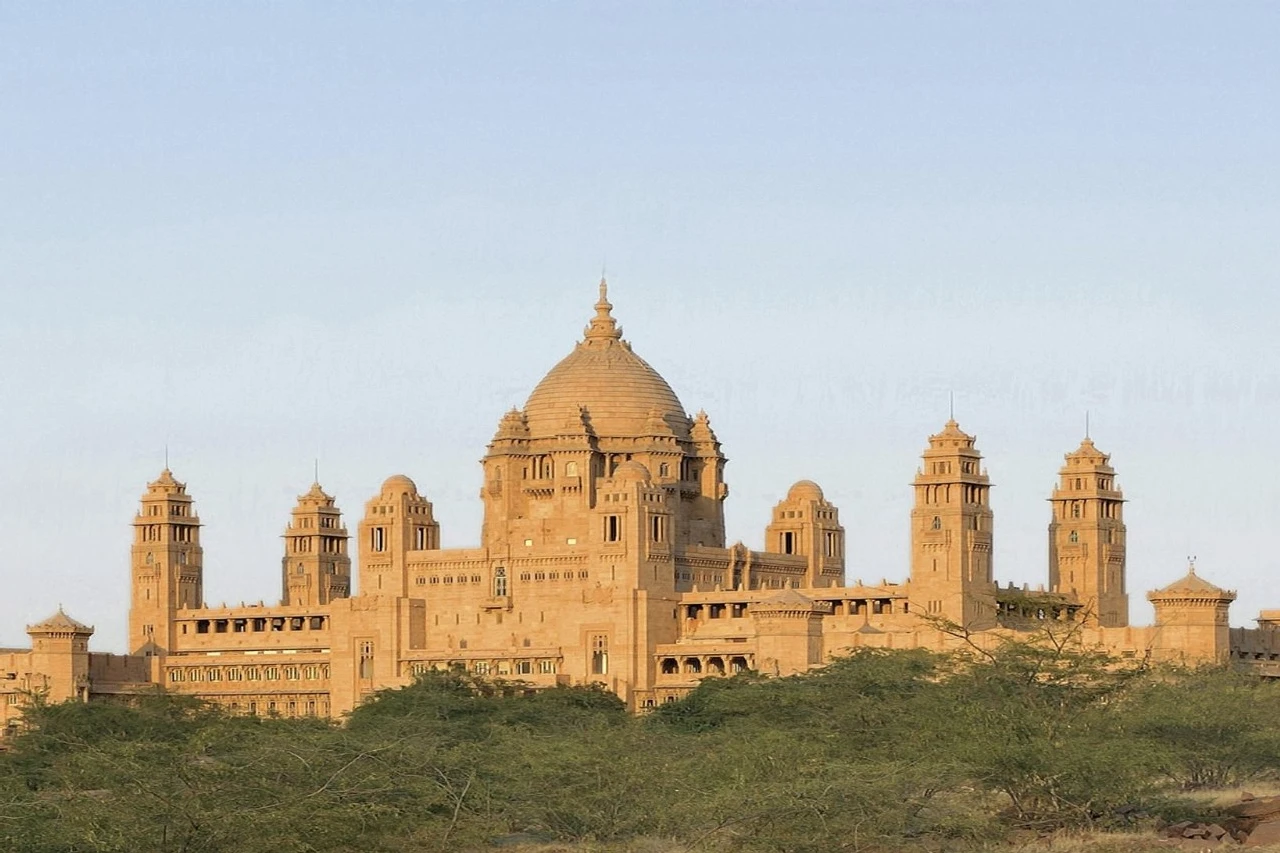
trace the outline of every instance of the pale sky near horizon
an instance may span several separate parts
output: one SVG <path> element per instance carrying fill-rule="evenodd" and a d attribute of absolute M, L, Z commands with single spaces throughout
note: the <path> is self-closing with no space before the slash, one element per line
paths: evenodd
<path fill-rule="evenodd" d="M 842 511 L 851 581 L 906 578 L 910 483 L 928 436 L 945 422 L 950 391 L 961 426 L 976 435 L 994 486 L 996 576 L 1003 582 L 1044 583 L 1049 492 L 1090 411 L 1094 441 L 1112 456 L 1127 503 L 1129 588 L 1135 625 L 1151 620 L 1143 592 L 1181 576 L 1192 553 L 1202 576 L 1239 592 L 1232 623 L 1250 625 L 1261 607 L 1280 607 L 1280 478 L 1272 452 L 1280 419 L 1280 6 L 1273 3 L 402 3 L 0 3 L 0 645 L 25 646 L 24 627 L 58 607 L 97 627 L 95 650 L 124 651 L 131 516 L 168 452 L 204 523 L 206 597 L 211 604 L 279 599 L 280 534 L 319 457 L 320 477 L 354 526 L 385 476 L 406 472 L 434 503 L 446 548 L 479 541 L 479 459 L 499 420 L 580 337 L 606 263 L 615 311 L 636 351 L 666 377 L 690 413 L 705 407 L 729 457 L 728 537 L 759 548 L 770 508 L 798 478 L 816 479 Z"/>

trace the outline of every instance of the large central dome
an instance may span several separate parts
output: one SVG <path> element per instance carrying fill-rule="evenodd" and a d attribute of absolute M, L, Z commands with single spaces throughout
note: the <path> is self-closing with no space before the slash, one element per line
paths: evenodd
<path fill-rule="evenodd" d="M 601 437 L 640 436 L 655 434 L 655 416 L 680 439 L 689 438 L 689 422 L 682 405 L 669 385 L 649 364 L 632 352 L 630 344 L 621 339 L 622 331 L 611 314 L 612 306 L 607 299 L 607 285 L 602 279 L 596 312 L 585 332 L 584 339 L 541 380 L 527 400 L 525 412 L 531 437 L 546 437 L 561 433 L 566 426 L 579 423 L 580 409 L 586 407 L 594 434 Z"/>

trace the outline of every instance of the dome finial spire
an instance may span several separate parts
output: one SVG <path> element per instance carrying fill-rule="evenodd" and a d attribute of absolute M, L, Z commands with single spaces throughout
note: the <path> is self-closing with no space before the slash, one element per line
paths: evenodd
<path fill-rule="evenodd" d="M 585 336 L 588 341 L 597 340 L 620 340 L 623 332 L 611 314 L 612 305 L 608 300 L 607 292 L 608 288 L 607 281 L 603 273 L 599 285 L 599 297 L 595 307 L 596 315 L 585 330 Z"/>

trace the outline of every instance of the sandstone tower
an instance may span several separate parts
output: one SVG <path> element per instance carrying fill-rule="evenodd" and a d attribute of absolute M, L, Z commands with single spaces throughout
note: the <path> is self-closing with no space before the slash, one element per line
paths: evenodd
<path fill-rule="evenodd" d="M 94 631 L 92 627 L 84 625 L 69 617 L 60 608 L 55 615 L 39 623 L 26 627 L 31 640 L 31 670 L 41 676 L 29 683 L 30 688 L 42 694 L 47 701 L 58 702 L 72 700 L 87 701 L 90 682 L 90 655 L 87 642 Z"/>
<path fill-rule="evenodd" d="M 420 494 L 414 481 L 405 475 L 394 475 L 383 482 L 379 494 L 366 503 L 365 514 L 359 526 L 360 585 L 359 589 L 361 596 L 407 596 L 410 588 L 408 570 L 411 552 L 439 550 L 439 525 L 434 519 L 432 504 Z"/>
<path fill-rule="evenodd" d="M 323 605 L 332 600 L 350 596 L 351 563 L 348 551 L 348 535 L 333 497 L 325 493 L 318 482 L 313 484 L 307 493 L 299 497 L 283 537 L 285 541 L 285 554 L 282 560 L 282 605 Z"/>
<path fill-rule="evenodd" d="M 1236 592 L 1222 589 L 1196 575 L 1193 563 L 1184 577 L 1165 587 L 1147 594 L 1155 609 L 1153 652 L 1160 659 L 1188 662 L 1225 662 L 1230 654 L 1229 606 L 1236 597 Z"/>
<path fill-rule="evenodd" d="M 157 479 L 149 484 L 141 499 L 140 511 L 133 521 L 134 539 L 131 551 L 132 603 L 130 614 L 129 653 L 140 655 L 164 654 L 173 646 L 174 614 L 181 609 L 195 609 L 203 606 L 203 552 L 200 542 L 200 523 L 184 484 L 177 481 L 166 467 Z"/>
<path fill-rule="evenodd" d="M 1052 592 L 1072 595 L 1084 606 L 1090 620 L 1103 627 L 1123 627 L 1128 625 L 1129 604 L 1125 586 L 1125 526 L 1123 520 L 1123 494 L 1115 485 L 1115 472 L 1109 463 L 1110 457 L 1097 449 L 1087 436 L 1077 450 L 1066 455 L 1059 482 L 1050 499 L 1053 512 L 1049 528 L 1049 587 Z"/>
<path fill-rule="evenodd" d="M 821 488 L 811 480 L 800 480 L 791 487 L 785 499 L 774 507 L 771 524 L 766 529 L 766 550 L 781 554 L 803 556 L 808 560 L 805 587 L 839 586 L 844 584 L 844 528 L 840 525 L 838 509 L 826 500 Z"/>
<path fill-rule="evenodd" d="M 944 618 L 973 631 L 995 626 L 995 586 L 992 574 L 992 513 L 989 503 L 990 480 L 981 467 L 981 455 L 975 447 L 975 436 L 965 434 L 951 418 L 940 433 L 931 436 L 922 457 L 923 463 L 914 481 L 915 505 L 912 511 L 910 601 L 913 613 Z"/>

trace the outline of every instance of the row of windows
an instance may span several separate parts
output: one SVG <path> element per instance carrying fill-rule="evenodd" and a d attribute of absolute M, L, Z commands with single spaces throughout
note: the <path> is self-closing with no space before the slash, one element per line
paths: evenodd
<path fill-rule="evenodd" d="M 561 579 L 561 573 L 555 571 L 549 572 L 540 572 L 524 572 L 520 574 L 520 580 L 525 581 L 541 581 L 548 580 L 555 581 Z M 577 579 L 584 580 L 589 579 L 589 573 L 586 569 L 576 572 Z M 575 579 L 575 572 L 566 570 L 563 574 L 563 580 L 567 581 Z"/>
<path fill-rule="evenodd" d="M 374 506 L 369 509 L 369 515 L 395 515 L 395 505 Z M 411 504 L 406 509 L 406 514 L 411 515 L 426 515 L 428 512 L 428 506 L 420 504 L 416 505 Z"/>
<path fill-rule="evenodd" d="M 336 554 L 345 553 L 346 538 L 333 536 L 320 536 L 320 549 L 321 553 Z M 311 553 L 314 546 L 313 536 L 297 536 L 291 538 L 294 553 Z"/>
<path fill-rule="evenodd" d="M 173 503 L 169 505 L 169 516 L 186 517 L 191 517 L 190 508 L 189 504 L 179 503 Z M 160 516 L 163 514 L 161 505 L 157 504 L 153 504 L 148 507 L 147 516 Z"/>
<path fill-rule="evenodd" d="M 278 715 L 293 717 L 302 715 L 309 716 L 328 716 L 330 711 L 329 699 L 281 699 L 262 697 L 246 701 L 239 699 L 223 702 L 221 705 L 233 713 L 246 713 L 252 715 L 265 714 L 269 716 Z"/>
<path fill-rule="evenodd" d="M 677 571 L 677 580 L 688 582 L 697 582 L 705 584 L 723 583 L 724 575 L 719 572 L 707 572 L 697 573 L 684 570 Z"/>
<path fill-rule="evenodd" d="M 466 670 L 478 675 L 514 675 L 555 674 L 558 670 L 558 662 L 553 659 L 501 659 L 497 660 L 480 660 L 468 662 L 455 660 L 447 661 L 414 662 L 409 665 L 409 674 L 420 675 L 430 671 L 445 671 L 459 669 Z"/>
<path fill-rule="evenodd" d="M 259 617 L 195 620 L 195 634 L 221 633 L 272 632 L 314 630 L 325 630 L 327 616 L 295 616 L 287 617 Z M 188 633 L 188 623 L 182 623 L 182 634 Z"/>
<path fill-rule="evenodd" d="M 414 528 L 414 545 L 413 550 L 429 550 L 438 547 L 432 532 L 433 528 L 422 526 Z M 386 527 L 375 527 L 370 529 L 370 547 L 373 552 L 382 552 L 386 550 L 387 542 Z"/>
<path fill-rule="evenodd" d="M 310 664 L 302 665 L 291 664 L 287 665 L 247 666 L 206 666 L 174 667 L 169 670 L 168 679 L 171 683 L 192 682 L 215 682 L 272 681 L 283 680 L 291 681 L 306 680 L 310 681 L 327 680 L 330 676 L 330 668 L 328 664 Z"/>
<path fill-rule="evenodd" d="M 1091 517 L 1087 510 L 1087 505 L 1095 502 L 1085 501 L 1064 501 L 1056 504 L 1054 513 L 1056 518 L 1080 518 Z M 1103 500 L 1096 502 L 1097 507 L 1096 514 L 1092 516 L 1101 519 L 1111 519 L 1118 520 L 1120 516 L 1121 501 L 1114 501 Z"/>
<path fill-rule="evenodd" d="M 330 515 L 320 515 L 320 521 L 319 528 L 324 529 L 339 529 L 340 527 L 338 516 Z M 312 516 L 303 516 L 296 519 L 298 529 L 310 529 L 315 527 Z"/>
<path fill-rule="evenodd" d="M 522 469 L 522 479 L 542 480 L 555 479 L 555 468 L 554 461 L 548 456 L 538 456 L 530 459 L 530 464 Z M 577 462 L 572 460 L 565 463 L 564 472 L 565 477 L 579 477 L 579 466 Z M 609 459 L 609 477 L 620 462 L 631 460 L 631 454 L 626 454 L 621 457 L 615 455 Z M 657 477 L 666 478 L 671 477 L 671 468 L 668 462 L 660 462 L 657 468 Z M 495 471 L 495 479 L 501 479 L 501 471 Z"/>
<path fill-rule="evenodd" d="M 177 561 L 178 565 L 187 565 L 188 561 L 188 553 L 185 551 L 179 551 L 177 555 Z M 155 557 L 153 552 L 146 552 L 144 563 L 149 566 L 154 565 Z"/>
<path fill-rule="evenodd" d="M 194 531 L 198 530 L 197 526 L 182 524 L 169 525 L 171 536 L 170 541 L 180 543 L 190 543 L 196 541 L 196 535 Z M 143 525 L 138 528 L 138 542 L 161 542 L 162 525 Z"/>
<path fill-rule="evenodd" d="M 442 583 L 446 585 L 457 584 L 461 585 L 469 583 L 474 584 L 479 584 L 482 580 L 482 575 L 474 574 L 469 576 L 465 575 L 449 576 L 418 576 L 414 579 L 416 585 L 438 584 Z"/>
<path fill-rule="evenodd" d="M 708 619 L 733 618 L 740 618 L 746 616 L 747 604 L 743 602 L 728 603 L 692 604 L 685 606 L 686 618 L 693 620 L 699 619 L 705 614 Z"/>
<path fill-rule="evenodd" d="M 671 675 L 682 674 L 699 675 L 705 673 L 713 675 L 735 674 L 749 670 L 748 662 L 746 656 L 735 656 L 728 658 L 727 665 L 725 658 L 720 656 L 705 657 L 687 657 L 682 660 L 674 657 L 663 658 L 660 664 L 660 670 L 663 675 Z"/>
<path fill-rule="evenodd" d="M 1089 478 L 1064 478 L 1064 487 L 1079 490 L 1085 489 L 1090 487 Z M 1100 490 L 1110 490 L 1112 486 L 1112 480 L 1108 477 L 1100 477 L 1097 481 L 1097 488 Z"/>

